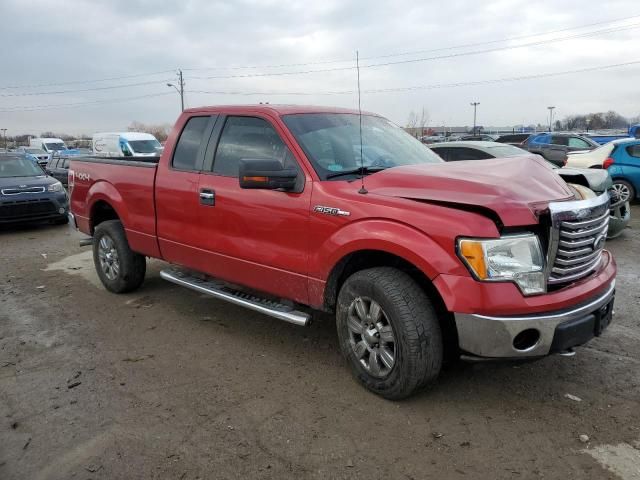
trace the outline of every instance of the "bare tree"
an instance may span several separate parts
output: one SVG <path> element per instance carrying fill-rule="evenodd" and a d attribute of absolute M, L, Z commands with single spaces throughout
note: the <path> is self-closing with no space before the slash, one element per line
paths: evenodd
<path fill-rule="evenodd" d="M 430 117 L 428 111 L 424 108 L 426 107 L 422 107 L 419 118 L 418 119 L 417 126 L 419 130 L 418 136 L 421 137 L 425 135 L 425 129 L 429 123 Z"/>

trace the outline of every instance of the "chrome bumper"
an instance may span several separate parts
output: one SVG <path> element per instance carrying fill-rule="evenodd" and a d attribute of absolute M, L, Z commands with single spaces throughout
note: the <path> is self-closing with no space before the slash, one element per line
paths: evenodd
<path fill-rule="evenodd" d="M 605 293 L 587 303 L 573 309 L 527 316 L 519 316 L 497 317 L 473 314 L 454 314 L 458 335 L 460 348 L 466 352 L 480 357 L 495 358 L 510 358 L 543 356 L 549 354 L 553 342 L 556 329 L 560 324 L 577 320 L 596 312 L 611 301 L 615 292 L 615 281 L 613 281 Z M 528 329 L 538 330 L 539 338 L 535 344 L 526 349 L 515 349 L 514 344 L 515 336 Z"/>

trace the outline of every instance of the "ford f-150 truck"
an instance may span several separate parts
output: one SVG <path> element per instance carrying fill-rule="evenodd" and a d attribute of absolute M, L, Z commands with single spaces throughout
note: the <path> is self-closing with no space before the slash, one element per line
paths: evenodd
<path fill-rule="evenodd" d="M 612 318 L 616 268 L 612 255 L 603 248 L 609 219 L 608 194 L 577 201 L 565 182 L 541 159 L 493 159 L 482 162 L 444 162 L 421 143 L 384 118 L 374 114 L 322 107 L 260 105 L 198 108 L 185 111 L 178 120 L 160 157 L 141 160 L 90 157 L 72 159 L 69 174 L 73 225 L 90 237 L 96 270 L 104 286 L 114 293 L 130 292 L 143 284 L 147 256 L 174 264 L 159 273 L 166 280 L 301 326 L 309 323 L 313 309 L 335 313 L 340 348 L 356 378 L 370 390 L 390 399 L 400 399 L 433 382 L 446 359 L 532 359 L 554 353 L 573 354 L 572 348 L 600 335 Z"/>

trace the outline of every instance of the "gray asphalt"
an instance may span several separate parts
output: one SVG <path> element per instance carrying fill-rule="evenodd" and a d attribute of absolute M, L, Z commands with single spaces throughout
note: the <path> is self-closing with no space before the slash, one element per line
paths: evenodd
<path fill-rule="evenodd" d="M 527 478 L 640 479 L 640 269 L 640 206 L 634 206 L 632 227 L 620 238 L 606 243 L 619 264 L 615 321 L 605 333 L 569 358 L 555 356 L 527 364 L 456 364 L 448 367 L 431 389 L 403 402 L 389 402 L 370 394 L 353 381 L 337 349 L 333 318 L 318 314 L 311 328 L 296 327 L 183 289 L 159 279 L 160 262 L 151 262 L 146 283 L 138 292 L 119 296 L 103 290 L 94 272 L 89 250 L 77 247 L 78 235 L 65 227 L 0 228 L 0 479 L 263 478 L 401 478 L 412 479 Z"/>

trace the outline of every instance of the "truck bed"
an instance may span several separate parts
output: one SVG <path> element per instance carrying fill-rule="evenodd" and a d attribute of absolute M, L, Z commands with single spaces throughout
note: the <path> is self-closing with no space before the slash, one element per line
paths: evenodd
<path fill-rule="evenodd" d="M 75 215 L 79 230 L 88 235 L 93 235 L 93 226 L 90 221 L 93 212 L 99 211 L 104 205 L 102 201 L 107 202 L 113 207 L 125 226 L 128 240 L 133 250 L 149 256 L 159 256 L 159 252 L 156 234 L 154 191 L 156 168 L 160 157 L 143 157 L 133 160 L 129 157 L 78 156 L 71 159 L 69 171 L 70 189 L 77 190 L 77 195 L 71 195 L 71 208 Z M 106 210 L 102 212 L 106 217 L 110 213 Z"/>

